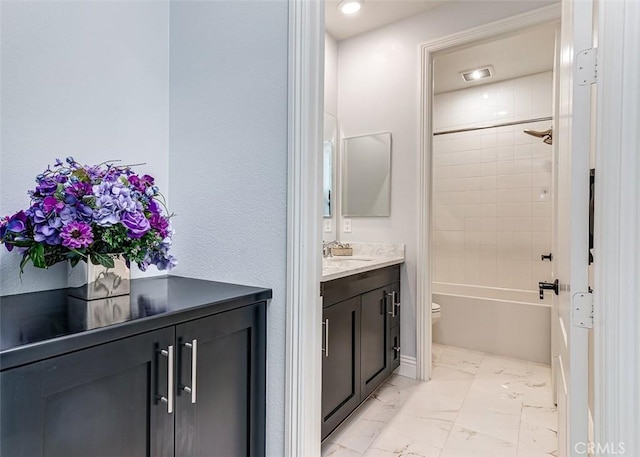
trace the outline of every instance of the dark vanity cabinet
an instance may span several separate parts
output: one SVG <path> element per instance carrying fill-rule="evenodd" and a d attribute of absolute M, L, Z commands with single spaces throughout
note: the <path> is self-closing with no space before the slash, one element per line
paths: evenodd
<path fill-rule="evenodd" d="M 351 299 L 323 308 L 323 328 L 324 332 L 323 345 L 322 384 L 322 438 L 338 425 L 360 404 L 361 398 L 360 372 L 361 368 L 360 361 L 361 348 L 360 327 L 360 303 L 359 296 Z"/>
<path fill-rule="evenodd" d="M 89 321 L 74 309 L 78 304 L 59 291 L 4 297 L 0 310 L 3 335 L 0 356 L 0 455 L 15 457 L 81 457 L 264 456 L 265 417 L 266 299 L 271 297 L 271 290 L 171 277 L 132 281 L 132 291 L 128 309 L 120 309 L 117 315 L 128 314 L 129 320 L 104 327 L 82 329 Z"/>
<path fill-rule="evenodd" d="M 175 423 L 175 453 L 176 457 L 223 456 L 264 456 L 265 378 L 265 325 L 266 321 L 265 308 L 263 303 L 182 324 L 176 327 L 177 369 Z"/>
<path fill-rule="evenodd" d="M 322 283 L 321 288 L 323 299 L 323 327 L 322 440 L 326 437 L 400 365 L 400 339 L 400 275 L 399 264 Z"/>

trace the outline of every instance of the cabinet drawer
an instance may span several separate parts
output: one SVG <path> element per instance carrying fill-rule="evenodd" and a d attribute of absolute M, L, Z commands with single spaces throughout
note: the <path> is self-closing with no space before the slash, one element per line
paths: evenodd
<path fill-rule="evenodd" d="M 353 275 L 321 283 L 321 294 L 323 298 L 323 306 L 326 307 L 384 286 L 391 284 L 400 282 L 400 265 L 394 265 L 382 268 Z"/>

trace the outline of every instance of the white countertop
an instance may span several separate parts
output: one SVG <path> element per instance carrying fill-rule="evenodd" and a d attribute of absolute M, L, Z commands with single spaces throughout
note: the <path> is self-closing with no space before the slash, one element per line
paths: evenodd
<path fill-rule="evenodd" d="M 404 256 L 388 257 L 390 256 L 380 257 L 352 256 L 344 256 L 323 259 L 322 282 L 328 281 L 356 274 L 381 268 L 393 265 L 404 263 Z"/>

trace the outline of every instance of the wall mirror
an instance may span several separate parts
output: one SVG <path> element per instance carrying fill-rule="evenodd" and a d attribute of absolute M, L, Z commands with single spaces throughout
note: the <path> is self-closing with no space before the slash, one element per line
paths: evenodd
<path fill-rule="evenodd" d="M 334 168 L 336 153 L 337 135 L 337 121 L 335 117 L 328 113 L 324 113 L 323 155 L 323 217 L 327 218 L 331 218 L 335 211 L 334 205 L 335 197 L 335 191 L 333 185 L 335 173 Z"/>
<path fill-rule="evenodd" d="M 338 122 L 335 117 L 328 113 L 324 113 L 324 133 L 322 139 L 322 226 L 322 239 L 325 241 L 332 241 L 336 239 L 337 212 L 336 205 L 337 201 L 336 196 L 336 171 L 338 159 Z"/>
<path fill-rule="evenodd" d="M 381 133 L 345 138 L 343 143 L 342 182 L 342 215 L 353 217 L 381 217 L 390 215 L 391 146 L 391 132 Z"/>

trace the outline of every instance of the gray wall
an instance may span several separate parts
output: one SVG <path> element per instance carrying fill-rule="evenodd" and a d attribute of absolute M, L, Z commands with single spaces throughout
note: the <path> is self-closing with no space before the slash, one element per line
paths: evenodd
<path fill-rule="evenodd" d="M 82 163 L 98 163 L 110 159 L 122 159 L 129 163 L 146 162 L 145 171 L 155 176 L 163 192 L 168 193 L 168 133 L 169 105 L 168 42 L 169 7 L 167 2 L 64 2 L 3 0 L 0 4 L 1 55 L 0 148 L 0 214 L 7 215 L 30 206 L 27 191 L 35 186 L 34 178 L 58 157 L 62 159 L 70 155 Z M 27 267 L 21 281 L 18 275 L 20 258 L 16 251 L 8 254 L 3 245 L 0 249 L 0 295 L 66 287 L 66 265 L 60 263 L 47 271 Z"/>
<path fill-rule="evenodd" d="M 34 185 L 34 177 L 56 158 L 71 155 L 86 164 L 121 158 L 130 163 L 146 162 L 145 171 L 154 174 L 176 213 L 174 251 L 179 260 L 177 275 L 271 287 L 275 294 L 268 311 L 267 454 L 283 456 L 284 420 L 287 144 L 287 74 L 288 6 L 286 1 L 149 1 L 105 2 L 2 1 L 2 145 L 0 165 L 0 214 L 7 215 L 29 205 L 27 190 Z M 46 271 L 28 268 L 21 283 L 18 277 L 19 256 L 0 249 L 0 295 L 66 287 L 66 268 L 63 264 Z"/>
<path fill-rule="evenodd" d="M 216 1 L 212 2 L 176 2 L 171 4 L 171 63 L 170 180 L 172 205 L 178 216 L 175 220 L 175 253 L 181 261 L 177 274 L 199 278 L 270 287 L 275 295 L 268 308 L 267 416 L 267 454 L 273 456 L 283 455 L 284 430 L 286 239 L 287 143 L 287 72 L 288 8 L 286 1 Z"/>
<path fill-rule="evenodd" d="M 352 218 L 352 233 L 344 233 L 339 226 L 338 238 L 342 241 L 405 243 L 406 247 L 406 262 L 402 270 L 402 344 L 403 354 L 414 357 L 416 353 L 415 318 L 416 284 L 416 261 L 418 213 L 419 133 L 419 91 L 420 65 L 419 46 L 423 43 L 553 3 L 548 1 L 496 2 L 468 2 L 464 1 L 447 4 L 421 14 L 376 30 L 339 42 L 338 63 L 338 119 L 344 137 L 383 131 L 392 131 L 391 217 L 377 218 Z"/>

